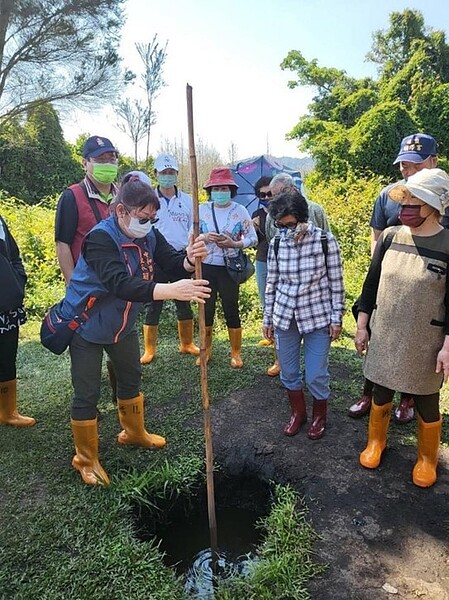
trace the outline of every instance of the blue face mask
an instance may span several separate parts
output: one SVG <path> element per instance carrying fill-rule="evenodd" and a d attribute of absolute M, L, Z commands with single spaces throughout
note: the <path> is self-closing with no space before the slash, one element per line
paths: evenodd
<path fill-rule="evenodd" d="M 169 175 L 159 174 L 161 175 L 157 175 L 157 180 L 159 184 L 162 188 L 171 188 L 175 186 L 177 182 L 177 175 Z"/>
<path fill-rule="evenodd" d="M 267 208 L 269 204 L 269 201 L 267 200 L 263 200 L 259 199 L 259 203 L 262 207 Z"/>
<path fill-rule="evenodd" d="M 231 198 L 231 192 L 229 191 L 212 191 L 211 194 L 211 200 L 215 203 L 221 205 L 225 205 L 230 202 Z"/>

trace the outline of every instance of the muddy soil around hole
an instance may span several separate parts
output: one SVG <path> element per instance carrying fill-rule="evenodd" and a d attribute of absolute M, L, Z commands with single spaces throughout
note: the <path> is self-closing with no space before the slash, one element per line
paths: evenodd
<path fill-rule="evenodd" d="M 392 422 L 390 429 L 389 446 L 378 469 L 371 472 L 358 465 L 358 455 L 366 444 L 367 419 L 355 420 L 346 416 L 343 409 L 330 407 L 326 435 L 320 440 L 312 442 L 306 436 L 307 425 L 293 438 L 284 437 L 282 430 L 289 417 L 288 402 L 278 380 L 262 376 L 255 387 L 237 392 L 228 397 L 215 399 L 212 408 L 213 435 L 215 460 L 229 473 L 239 474 L 247 470 L 263 478 L 289 484 L 305 498 L 314 527 L 321 539 L 316 543 L 317 562 L 329 565 L 324 574 L 311 581 L 309 588 L 313 600 L 379 600 L 390 597 L 405 599 L 449 600 L 449 450 L 441 450 L 438 483 L 430 489 L 419 489 L 411 483 L 411 473 L 416 457 L 415 445 L 404 445 L 404 433 L 414 434 L 415 423 L 407 425 L 405 430 Z M 311 413 L 311 399 L 307 397 L 309 420 Z M 382 588 L 386 584 L 390 586 L 389 592 Z"/>

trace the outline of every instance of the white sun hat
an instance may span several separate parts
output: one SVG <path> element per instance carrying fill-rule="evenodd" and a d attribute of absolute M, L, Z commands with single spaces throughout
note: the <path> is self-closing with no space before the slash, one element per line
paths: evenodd
<path fill-rule="evenodd" d="M 393 200 L 399 203 L 411 195 L 421 200 L 427 204 L 438 210 L 441 214 L 445 214 L 445 209 L 449 204 L 449 175 L 441 169 L 435 168 L 431 169 L 423 169 L 408 178 L 405 182 L 401 182 L 392 186 L 388 192 L 389 197 Z"/>

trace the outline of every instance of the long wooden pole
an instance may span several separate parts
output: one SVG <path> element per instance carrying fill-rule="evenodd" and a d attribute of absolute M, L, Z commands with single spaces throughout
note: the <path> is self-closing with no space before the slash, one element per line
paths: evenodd
<path fill-rule="evenodd" d="M 215 504 L 213 464 L 213 450 L 210 407 L 209 401 L 207 373 L 205 315 L 204 304 L 198 304 L 200 341 L 200 360 L 201 388 L 204 423 L 206 466 L 207 497 L 210 539 L 212 555 L 212 565 L 214 565 L 218 554 L 217 531 Z M 188 132 L 192 194 L 193 202 L 193 228 L 195 239 L 199 234 L 199 213 L 197 168 L 194 137 L 192 88 L 188 83 L 186 87 L 187 100 Z M 195 261 L 195 278 L 202 279 L 202 266 L 201 261 L 198 257 Z"/>

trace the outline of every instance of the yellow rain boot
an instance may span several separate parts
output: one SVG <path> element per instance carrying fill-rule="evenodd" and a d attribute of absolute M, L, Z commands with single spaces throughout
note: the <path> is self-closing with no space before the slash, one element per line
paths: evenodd
<path fill-rule="evenodd" d="M 34 418 L 20 415 L 17 410 L 16 406 L 17 388 L 16 379 L 13 380 L 0 382 L 0 424 L 5 424 L 20 427 L 29 427 L 34 426 L 36 422 Z"/>
<path fill-rule="evenodd" d="M 280 373 L 280 366 L 277 358 L 276 358 L 272 366 L 267 369 L 267 375 L 271 377 L 275 377 L 279 375 Z"/>
<path fill-rule="evenodd" d="M 75 446 L 76 453 L 72 461 L 72 466 L 79 471 L 84 482 L 89 485 L 109 485 L 110 481 L 108 476 L 99 462 L 98 453 L 98 431 L 97 418 L 90 420 L 77 420 L 71 419 L 71 423 Z"/>
<path fill-rule="evenodd" d="M 392 402 L 379 407 L 373 401 L 370 413 L 368 429 L 368 443 L 366 448 L 360 455 L 360 464 L 367 468 L 374 469 L 378 467 L 380 463 L 382 453 L 386 446 L 387 435 L 391 414 Z"/>
<path fill-rule="evenodd" d="M 194 344 L 193 339 L 194 324 L 192 319 L 188 320 L 178 321 L 178 333 L 180 342 L 179 349 L 179 353 L 185 353 L 193 355 L 198 356 L 201 350 Z"/>
<path fill-rule="evenodd" d="M 267 369 L 267 375 L 271 377 L 275 377 L 279 375 L 281 370 L 278 359 L 276 348 L 274 346 L 274 350 L 275 360 L 272 366 Z"/>
<path fill-rule="evenodd" d="M 154 358 L 156 354 L 156 345 L 158 329 L 158 326 L 146 325 L 143 326 L 144 348 L 144 353 L 140 359 L 141 364 L 147 364 L 151 363 Z"/>
<path fill-rule="evenodd" d="M 239 368 L 243 367 L 243 362 L 241 356 L 241 342 L 242 328 L 228 328 L 228 331 L 231 348 L 231 364 L 230 362 L 232 368 Z"/>
<path fill-rule="evenodd" d="M 281 370 L 281 368 L 279 364 L 278 354 L 276 351 L 276 346 L 273 346 L 274 354 L 274 362 L 267 370 L 267 375 L 270 377 L 276 377 L 280 374 Z"/>
<path fill-rule="evenodd" d="M 147 448 L 163 448 L 166 444 L 166 440 L 161 436 L 155 434 L 151 434 L 146 431 L 144 425 L 144 410 L 143 395 L 139 394 L 137 397 L 127 400 L 118 400 L 119 417 L 120 423 L 123 428 L 117 439 L 120 444 L 129 445 L 134 445 Z"/>
<path fill-rule="evenodd" d="M 442 426 L 442 417 L 436 422 L 426 423 L 417 415 L 418 427 L 418 458 L 414 468 L 412 477 L 414 485 L 425 488 L 431 486 L 436 482 L 437 478 L 436 472 L 438 461 L 438 456 Z"/>
<path fill-rule="evenodd" d="M 208 363 L 211 357 L 212 345 L 212 333 L 213 327 L 211 326 L 207 326 L 205 327 L 206 339 L 206 364 Z M 196 361 L 196 366 L 200 366 L 200 356 Z"/>

